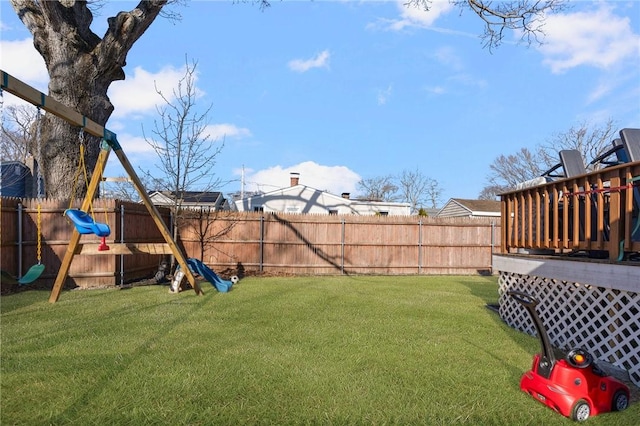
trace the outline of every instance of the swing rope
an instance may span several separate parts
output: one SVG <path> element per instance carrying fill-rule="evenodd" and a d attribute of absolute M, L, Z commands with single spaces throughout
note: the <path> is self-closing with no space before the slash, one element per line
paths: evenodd
<path fill-rule="evenodd" d="M 78 136 L 79 140 L 79 153 L 78 166 L 74 178 L 71 196 L 69 205 L 69 209 L 73 208 L 73 203 L 76 196 L 78 183 L 82 171 L 85 184 L 85 188 L 88 188 L 89 184 L 88 176 L 86 168 L 85 157 L 84 130 L 85 129 L 81 128 Z M 92 202 L 90 199 L 89 210 L 93 218 Z"/>
<path fill-rule="evenodd" d="M 74 200 L 76 197 L 79 179 L 82 171 L 82 173 L 85 185 L 85 189 L 89 187 L 89 181 L 85 159 L 86 151 L 84 140 L 85 140 L 84 133 L 84 128 L 81 128 L 79 134 L 79 154 L 78 167 L 75 174 L 69 206 L 69 209 L 72 209 Z M 91 216 L 92 219 L 95 223 L 95 215 L 93 207 L 93 199 L 89 200 L 89 205 L 87 213 Z M 105 224 L 108 224 L 108 218 L 107 211 L 104 209 L 105 220 Z"/>

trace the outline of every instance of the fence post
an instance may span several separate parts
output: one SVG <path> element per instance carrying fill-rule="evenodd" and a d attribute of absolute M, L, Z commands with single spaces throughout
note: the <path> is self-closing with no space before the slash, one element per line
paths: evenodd
<path fill-rule="evenodd" d="M 124 218 L 125 210 L 124 204 L 120 204 L 120 243 L 124 244 L 124 226 L 125 222 Z M 122 254 L 118 257 L 120 257 L 120 286 L 122 287 L 124 284 L 124 255 Z"/>
<path fill-rule="evenodd" d="M 23 262 L 23 207 L 22 203 L 18 203 L 18 269 L 17 274 L 18 278 L 22 278 Z"/>
<path fill-rule="evenodd" d="M 344 267 L 345 247 L 345 238 L 346 230 L 345 219 L 341 217 L 341 274 L 345 275 L 344 274 Z"/>
<path fill-rule="evenodd" d="M 495 245 L 495 222 L 492 218 L 491 223 L 491 233 L 490 254 L 490 274 L 493 274 L 493 256 Z"/>
<path fill-rule="evenodd" d="M 259 272 L 263 272 L 264 248 L 264 217 L 262 214 L 260 217 L 260 233 L 259 254 Z"/>
<path fill-rule="evenodd" d="M 422 272 L 422 219 L 419 219 L 418 226 L 418 273 L 421 274 Z"/>

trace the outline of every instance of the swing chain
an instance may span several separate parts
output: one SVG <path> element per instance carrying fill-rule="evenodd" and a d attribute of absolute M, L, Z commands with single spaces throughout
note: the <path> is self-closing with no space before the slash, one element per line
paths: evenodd
<path fill-rule="evenodd" d="M 36 129 L 36 133 L 37 149 L 36 153 L 37 157 L 37 198 L 40 199 L 43 194 L 43 189 L 42 166 L 41 130 L 42 122 L 42 113 L 40 107 L 37 107 L 37 111 L 36 118 L 37 122 Z"/>
<path fill-rule="evenodd" d="M 79 152 L 78 167 L 75 174 L 74 179 L 72 191 L 70 199 L 69 208 L 70 209 L 72 208 L 77 191 L 79 176 L 82 171 L 85 183 L 85 187 L 89 186 L 87 173 L 86 168 L 85 159 L 84 128 L 81 127 L 79 133 L 78 137 L 79 143 Z"/>
<path fill-rule="evenodd" d="M 42 113 L 40 108 L 38 106 L 36 118 L 37 122 L 36 129 L 37 151 L 37 196 L 38 200 L 37 209 L 37 257 L 38 265 L 40 265 L 42 260 L 41 253 L 41 236 L 42 232 L 41 227 L 41 199 L 44 194 L 42 170 L 42 143 L 41 139 L 42 137 L 41 133 L 42 121 Z"/>
<path fill-rule="evenodd" d="M 37 232 L 37 257 L 38 265 L 40 265 L 42 260 L 41 251 L 42 251 L 41 236 L 41 232 Z M 37 226 L 40 231 L 41 225 L 41 207 L 40 203 L 38 203 L 37 208 Z"/>

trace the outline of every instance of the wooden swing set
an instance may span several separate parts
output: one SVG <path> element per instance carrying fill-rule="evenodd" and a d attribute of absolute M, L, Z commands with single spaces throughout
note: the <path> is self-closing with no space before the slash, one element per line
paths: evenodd
<path fill-rule="evenodd" d="M 73 258 L 77 254 L 87 255 L 108 254 L 116 255 L 141 253 L 158 254 L 173 254 L 185 276 L 197 295 L 203 294 L 187 263 L 186 258 L 174 240 L 119 143 L 115 133 L 12 76 L 0 69 L 0 88 L 72 124 L 81 128 L 83 132 L 102 138 L 101 149 L 84 198 L 79 210 L 69 209 L 65 213 L 73 222 L 75 226 L 51 292 L 49 302 L 54 303 L 58 300 L 65 281 L 66 281 Z M 112 244 L 107 247 L 104 238 L 109 235 L 108 225 L 98 223 L 86 213 L 91 209 L 92 202 L 97 192 L 111 150 L 113 150 L 125 170 L 164 239 L 166 244 L 141 243 L 137 244 L 132 243 Z M 96 234 L 102 238 L 101 244 L 80 244 L 81 234 Z"/>

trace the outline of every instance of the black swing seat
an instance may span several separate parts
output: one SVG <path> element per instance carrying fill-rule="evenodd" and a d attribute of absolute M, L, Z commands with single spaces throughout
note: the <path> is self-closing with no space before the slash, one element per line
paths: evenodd
<path fill-rule="evenodd" d="M 80 234 L 94 234 L 100 237 L 105 237 L 110 235 L 110 228 L 108 224 L 96 222 L 94 220 L 89 214 L 81 210 L 75 209 L 67 209 L 64 213 L 72 222 Z"/>

